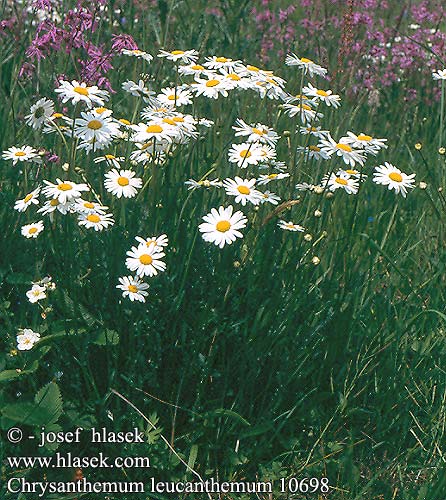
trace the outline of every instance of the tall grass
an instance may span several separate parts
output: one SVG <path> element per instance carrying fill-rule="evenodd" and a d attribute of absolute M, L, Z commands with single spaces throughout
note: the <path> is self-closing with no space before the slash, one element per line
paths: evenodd
<path fill-rule="evenodd" d="M 58 425 L 66 431 L 78 425 L 126 430 L 135 425 L 147 429 L 148 444 L 104 447 L 109 455 L 149 455 L 154 463 L 150 473 L 161 479 L 191 478 L 191 474 L 158 436 L 161 432 L 182 459 L 202 475 L 230 479 L 327 476 L 333 488 L 330 499 L 369 499 L 437 500 L 446 492 L 443 451 L 446 401 L 444 285 L 444 156 L 438 154 L 437 143 L 442 138 L 435 109 L 414 103 L 410 119 L 401 116 L 401 96 L 394 90 L 386 113 L 368 106 L 366 93 L 356 100 L 344 101 L 339 111 L 327 113 L 322 125 L 338 137 L 350 129 L 388 138 L 389 147 L 375 162 L 389 160 L 428 184 L 426 189 L 417 189 L 405 200 L 367 183 L 358 196 L 300 193 L 293 189 L 294 182 L 312 182 L 327 172 L 326 163 L 297 159 L 291 179 L 276 189 L 286 201 L 295 200 L 279 216 L 304 222 L 312 241 L 279 230 L 272 208 L 261 205 L 243 239 L 221 251 L 203 242 L 197 228 L 202 216 L 221 203 L 222 193 L 215 190 L 186 191 L 185 180 L 234 176 L 234 167 L 226 162 L 227 148 L 233 140 L 232 126 L 236 118 L 271 125 L 284 136 L 278 145 L 278 158 L 292 166 L 296 147 L 304 141 L 275 101 L 242 94 L 213 102 L 197 100 L 193 113 L 213 119 L 216 125 L 202 138 L 176 150 L 163 167 L 151 166 L 140 172 L 148 186 L 136 200 L 112 200 L 103 187 L 104 164 L 93 164 L 90 158 L 78 152 L 69 175 L 81 182 L 84 175 L 115 214 L 116 226 L 99 234 L 81 232 L 74 219 L 58 217 L 34 243 L 20 236 L 20 226 L 32 220 L 31 213 L 19 214 L 12 209 L 14 201 L 30 190 L 38 179 L 53 179 L 64 174 L 60 164 L 26 172 L 1 160 L 0 319 L 3 346 L 0 367 L 26 373 L 1 383 L 1 407 L 31 399 L 44 384 L 56 380 L 62 392 L 63 410 Z M 75 79 L 77 67 L 64 52 L 42 61 L 32 83 L 17 79 L 24 51 L 10 57 L 6 45 L 1 55 L 0 149 L 24 143 L 55 150 L 67 162 L 67 155 L 57 138 L 33 133 L 21 120 L 36 96 L 52 95 L 56 75 L 62 72 Z M 169 48 L 209 47 L 229 57 L 250 56 L 250 41 L 242 37 L 243 24 L 238 17 L 251 3 L 234 4 L 220 22 L 226 24 L 211 42 L 216 29 L 204 15 L 190 19 L 170 1 L 153 24 L 132 21 L 132 1 L 125 9 L 130 34 L 149 52 L 168 41 Z M 168 233 L 171 243 L 167 255 L 168 271 L 152 281 L 147 304 L 126 303 L 116 288 L 117 277 L 125 273 L 124 259 L 135 235 Z M 123 80 L 147 72 L 156 89 L 174 83 L 175 74 L 166 62 L 156 61 L 149 67 L 137 61 L 117 58 L 108 77 L 116 91 Z M 47 312 L 26 303 L 25 292 L 31 282 L 49 273 L 57 284 Z M 10 355 L 18 328 L 38 324 L 41 334 L 50 337 L 28 355 Z M 83 471 L 88 479 L 147 480 L 146 472 L 131 470 Z M 270 65 L 297 94 L 301 75 L 278 60 Z M 114 116 L 131 117 L 136 102 L 120 93 L 113 97 Z M 1 444 L 1 455 L 36 454 L 31 442 L 16 446 Z M 111 32 L 106 18 L 95 36 L 104 42 Z M 159 431 L 153 431 L 126 400 L 146 415 Z M 3 413 L 0 425 L 7 430 L 14 421 Z M 81 452 L 94 453 L 88 442 Z M 27 471 L 40 478 L 42 471 Z M 366 166 L 370 176 L 373 159 Z"/>

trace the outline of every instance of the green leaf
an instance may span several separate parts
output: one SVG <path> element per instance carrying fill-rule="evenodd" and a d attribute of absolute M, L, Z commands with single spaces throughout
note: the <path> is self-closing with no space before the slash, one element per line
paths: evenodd
<path fill-rule="evenodd" d="M 194 444 L 191 448 L 188 461 L 188 465 L 189 469 L 193 469 L 195 464 L 196 459 L 198 454 L 198 445 Z"/>
<path fill-rule="evenodd" d="M 35 404 L 41 409 L 47 412 L 50 418 L 50 420 L 46 423 L 54 423 L 58 420 L 62 413 L 62 408 L 63 404 L 61 395 L 60 390 L 58 386 L 55 382 L 51 382 L 39 390 L 35 397 Z"/>
<path fill-rule="evenodd" d="M 30 365 L 28 369 L 20 371 L 15 370 L 5 370 L 0 372 L 0 382 L 4 382 L 13 380 L 20 377 L 30 374 L 36 371 L 39 365 L 37 360 Z"/>
<path fill-rule="evenodd" d="M 251 425 L 247 420 L 237 413 L 235 411 L 222 408 L 209 412 L 202 416 L 204 417 L 228 417 L 238 421 L 243 424 L 247 426 Z"/>
<path fill-rule="evenodd" d="M 104 330 L 98 333 L 96 337 L 93 341 L 94 344 L 102 346 L 109 345 L 116 345 L 119 343 L 120 337 L 119 339 L 119 335 L 116 331 L 110 330 Z"/>

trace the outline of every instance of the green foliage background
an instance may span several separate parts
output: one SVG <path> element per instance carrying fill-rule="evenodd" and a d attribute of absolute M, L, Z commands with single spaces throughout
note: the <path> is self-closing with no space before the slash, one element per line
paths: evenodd
<path fill-rule="evenodd" d="M 1 426 L 3 431 L 16 424 L 37 435 L 41 424 L 68 431 L 77 426 L 128 430 L 136 426 L 147 431 L 148 444 L 119 447 L 119 455 L 151 456 L 152 470 L 83 471 L 88 480 L 145 480 L 152 474 L 161 479 L 193 478 L 160 437 L 161 433 L 173 445 L 181 457 L 203 476 L 238 479 L 329 476 L 333 499 L 366 499 L 437 500 L 446 492 L 444 458 L 446 396 L 444 288 L 444 202 L 440 190 L 444 185 L 445 157 L 438 154 L 438 104 L 406 107 L 397 90 L 389 90 L 381 110 L 368 106 L 366 94 L 349 101 L 322 123 L 337 136 L 349 130 L 372 132 L 375 136 L 388 138 L 389 150 L 379 156 L 429 184 L 426 190 L 417 189 L 405 200 L 370 185 L 357 197 L 304 195 L 285 217 L 304 221 L 315 238 L 309 243 L 279 231 L 274 222 L 262 223 L 270 210 L 264 207 L 243 240 L 221 251 L 203 243 L 196 229 L 202 215 L 221 200 L 215 192 L 198 191 L 190 195 L 183 183 L 190 177 L 199 178 L 212 168 L 221 179 L 230 174 L 225 157 L 235 117 L 272 125 L 280 132 L 290 126 L 272 101 L 260 106 L 243 95 L 228 102 L 203 103 L 201 114 L 217 121 L 207 138 L 175 152 L 140 202 L 124 201 L 119 223 L 110 232 L 81 234 L 74 221 L 65 221 L 32 243 L 19 235 L 27 216 L 13 211 L 13 201 L 24 193 L 22 173 L 0 160 L 0 331 Z M 199 49 L 203 55 L 222 54 L 256 64 L 254 35 L 249 42 L 242 17 L 251 2 L 234 3 L 217 23 L 196 6 L 160 2 L 161 10 L 148 12 L 145 19 L 126 28 L 144 49 L 154 54 L 158 47 Z M 0 98 L 0 149 L 24 143 L 49 147 L 21 121 L 37 94 L 52 96 L 55 76 L 62 71 L 74 78 L 77 71 L 63 52 L 41 63 L 36 81 L 24 83 L 16 79 L 24 51 L 13 52 L 7 44 L 1 49 Z M 151 284 L 149 302 L 143 306 L 122 301 L 114 284 L 124 270 L 124 258 L 135 234 L 166 232 L 173 243 L 167 255 L 168 271 Z M 49 273 L 57 284 L 45 322 L 24 297 L 30 282 Z M 10 356 L 17 328 L 37 324 L 45 340 L 29 353 Z M 117 90 L 130 73 L 136 77 L 143 68 L 120 58 L 110 79 Z M 289 81 L 288 88 L 299 89 L 299 77 L 280 60 L 274 60 L 270 67 Z M 1 456 L 37 453 L 32 442 L 14 446 L 2 441 Z M 320 178 L 324 167 L 310 162 L 295 174 L 300 181 Z M 103 167 L 86 163 L 80 166 L 100 191 Z M 156 89 L 173 82 L 166 67 L 157 74 Z M 108 41 L 112 29 L 106 16 L 96 36 Z M 278 159 L 290 161 L 293 149 L 282 141 Z M 130 401 L 154 423 L 156 431 L 116 393 Z M 116 102 L 115 113 L 129 114 L 128 101 Z M 94 448 L 83 442 L 80 452 L 91 456 Z M 338 89 L 334 80 L 330 85 L 343 97 L 349 82 Z M 31 477 L 41 477 L 42 471 L 21 471 Z M 112 457 L 117 454 L 116 446 L 103 447 Z M 133 19 L 133 4 L 128 2 L 128 19 Z M 315 254 L 322 260 L 317 267 L 310 262 Z M 48 177 L 55 177 L 59 167 L 51 167 Z M 323 212 L 322 218 L 311 217 L 316 208 Z M 3 480 L 13 473 L 3 466 Z M 420 152 L 413 149 L 416 142 L 424 144 Z M 330 64 L 336 65 L 335 46 Z"/>

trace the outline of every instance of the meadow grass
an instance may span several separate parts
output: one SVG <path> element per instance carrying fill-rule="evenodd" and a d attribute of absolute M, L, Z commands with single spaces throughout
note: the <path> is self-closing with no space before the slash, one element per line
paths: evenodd
<path fill-rule="evenodd" d="M 351 130 L 388 138 L 388 149 L 369 159 L 364 171 L 371 178 L 374 165 L 389 161 L 427 184 L 427 189 L 416 188 L 405 199 L 367 180 L 357 194 L 296 192 L 295 182 L 317 182 L 335 165 L 299 157 L 294 150 L 307 139 L 296 132 L 296 121 L 286 116 L 278 101 L 242 93 L 215 100 L 195 99 L 191 114 L 214 120 L 215 124 L 198 139 L 173 151 L 163 166 L 136 167 L 145 185 L 135 199 L 118 200 L 105 191 L 102 178 L 109 165 L 92 163 L 92 156 L 67 148 L 56 134 L 45 136 L 24 125 L 23 117 L 39 96 L 54 98 L 55 76 L 63 72 L 71 82 L 77 75 L 76 61 L 61 51 L 42 61 L 32 82 L 17 79 L 24 50 L 10 56 L 6 45 L 1 56 L 0 150 L 25 144 L 50 150 L 61 157 L 60 164 L 15 168 L 1 159 L 0 320 L 3 347 L 0 362 L 2 370 L 23 370 L 21 375 L 2 374 L 1 408 L 31 400 L 42 386 L 55 380 L 64 403 L 54 427 L 69 430 L 78 425 L 125 430 L 135 425 L 147 430 L 148 445 L 123 445 L 119 455 L 150 455 L 153 475 L 167 480 L 192 479 L 192 475 L 160 437 L 161 433 L 184 461 L 203 476 L 237 480 L 327 476 L 333 489 L 328 497 L 337 500 L 383 499 L 438 500 L 446 493 L 444 446 L 446 400 L 444 284 L 444 156 L 437 152 L 442 143 L 438 103 L 405 105 L 396 89 L 382 96 L 386 104 L 376 110 L 365 95 L 345 100 L 346 88 L 329 85 L 344 101 L 336 112 L 325 107 L 322 125 L 336 138 Z M 269 125 L 282 136 L 277 147 L 277 158 L 287 164 L 292 177 L 271 189 L 291 204 L 278 215 L 271 204 L 250 212 L 250 223 L 242 239 L 221 250 L 203 241 L 197 227 L 210 208 L 229 203 L 218 189 L 188 191 L 184 183 L 190 178 L 224 179 L 241 173 L 227 161 L 227 151 L 234 139 L 232 126 L 237 118 Z M 58 177 L 88 183 L 114 214 L 116 225 L 103 232 L 81 230 L 74 218 L 45 219 L 46 229 L 35 242 L 22 237 L 19 227 L 37 219 L 35 213 L 13 211 L 14 202 L 32 189 L 38 180 Z M 116 288 L 117 278 L 126 273 L 124 260 L 136 234 L 168 234 L 167 271 L 151 281 L 146 304 L 127 302 Z M 111 97 L 115 117 L 134 117 L 144 104 L 119 90 L 123 81 L 146 73 L 155 90 L 176 83 L 175 65 L 157 58 L 151 63 L 118 56 L 108 77 L 117 93 Z M 168 10 L 161 28 L 144 22 L 127 27 L 142 48 L 155 55 L 154 36 L 158 47 L 169 39 L 169 49 L 201 47 L 215 30 L 204 23 L 169 23 Z M 252 62 L 233 11 L 211 52 Z M 57 286 L 44 311 L 24 297 L 31 282 L 50 274 Z M 19 327 L 38 329 L 43 339 L 32 351 L 11 354 Z M 270 69 L 287 80 L 287 89 L 296 95 L 301 87 L 300 72 L 276 59 Z M 132 469 L 83 473 L 90 479 L 143 480 L 147 472 Z M 278 217 L 304 224 L 311 241 L 277 227 Z M 1 456 L 35 454 L 31 443 L 15 446 L 1 442 Z M 104 41 L 111 30 L 105 15 L 94 37 Z M 14 422 L 10 412 L 2 410 L 1 426 L 6 431 Z M 126 400 L 136 406 L 158 428 L 153 430 Z M 113 457 L 118 450 L 110 444 L 105 450 Z M 92 455 L 94 448 L 86 443 L 83 453 Z M 171 33 L 178 28 L 181 47 Z M 132 20 L 133 4 L 129 2 L 127 15 Z M 70 162 L 67 174 L 61 169 L 64 162 Z M 13 472 L 3 468 L 3 480 Z"/>

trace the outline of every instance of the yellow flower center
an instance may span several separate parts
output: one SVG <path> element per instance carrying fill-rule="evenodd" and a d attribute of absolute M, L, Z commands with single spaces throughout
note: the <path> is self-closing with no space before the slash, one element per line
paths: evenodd
<path fill-rule="evenodd" d="M 227 75 L 227 79 L 228 78 L 234 81 L 238 81 L 241 80 L 241 77 L 238 75 L 234 73 L 230 73 Z"/>
<path fill-rule="evenodd" d="M 87 217 L 87 219 L 89 222 L 96 223 L 100 222 L 101 218 L 96 214 L 89 214 Z"/>
<path fill-rule="evenodd" d="M 33 198 L 33 194 L 29 194 L 24 198 L 24 202 L 27 203 Z"/>
<path fill-rule="evenodd" d="M 215 61 L 221 63 L 225 63 L 231 60 L 224 57 L 218 57 L 214 60 L 217 60 Z"/>
<path fill-rule="evenodd" d="M 212 87 L 216 86 L 220 84 L 220 81 L 215 79 L 212 79 L 206 82 L 206 87 Z"/>
<path fill-rule="evenodd" d="M 298 105 L 298 107 L 304 110 L 308 111 L 312 111 L 312 109 L 309 105 L 302 103 Z"/>
<path fill-rule="evenodd" d="M 204 70 L 204 67 L 200 65 L 195 65 L 191 66 L 191 69 L 198 71 L 200 70 Z"/>
<path fill-rule="evenodd" d="M 92 130 L 97 130 L 101 128 L 103 126 L 101 121 L 97 120 L 93 119 L 95 120 L 91 120 L 88 124 L 87 127 Z"/>
<path fill-rule="evenodd" d="M 310 145 L 309 148 L 311 151 L 318 152 L 320 151 L 320 148 L 316 146 L 312 145 Z"/>
<path fill-rule="evenodd" d="M 144 265 L 148 265 L 152 264 L 153 260 L 152 256 L 148 254 L 142 254 L 139 258 L 140 263 Z"/>
<path fill-rule="evenodd" d="M 175 96 L 176 95 L 172 94 L 168 96 L 168 100 L 172 100 L 171 101 L 175 100 Z"/>
<path fill-rule="evenodd" d="M 184 122 L 184 118 L 182 117 L 177 116 L 175 117 L 174 117 L 171 119 L 175 122 Z"/>
<path fill-rule="evenodd" d="M 304 57 L 300 59 L 301 62 L 305 64 L 312 64 L 313 62 L 313 61 L 307 58 L 304 58 Z"/>
<path fill-rule="evenodd" d="M 108 160 L 112 160 L 116 158 L 115 156 L 110 154 L 106 154 L 105 157 Z"/>
<path fill-rule="evenodd" d="M 250 151 L 245 149 L 245 150 L 240 151 L 240 156 L 243 158 L 249 158 L 251 156 L 251 152 Z"/>
<path fill-rule="evenodd" d="M 217 231 L 222 232 L 226 232 L 231 228 L 231 224 L 230 222 L 226 220 L 222 220 L 217 223 L 216 226 Z"/>
<path fill-rule="evenodd" d="M 39 296 L 41 292 L 39 291 L 41 290 L 34 290 L 33 293 L 33 295 L 37 297 L 38 296 Z"/>
<path fill-rule="evenodd" d="M 132 123 L 129 120 L 122 118 L 118 120 L 120 121 L 120 122 L 125 125 L 129 125 Z"/>
<path fill-rule="evenodd" d="M 242 186 L 238 186 L 237 189 L 241 194 L 248 195 L 250 194 L 250 189 L 246 186 L 240 185 Z"/>
<path fill-rule="evenodd" d="M 250 65 L 247 65 L 247 68 L 249 71 L 258 72 L 261 70 L 258 67 Z"/>
<path fill-rule="evenodd" d="M 257 128 L 253 128 L 252 131 L 254 133 L 258 135 L 262 136 L 266 133 L 262 130 Z"/>
<path fill-rule="evenodd" d="M 35 227 L 33 227 L 29 229 L 29 234 L 34 234 L 39 230 Z"/>
<path fill-rule="evenodd" d="M 50 202 L 50 206 L 55 207 L 59 205 L 60 204 L 57 198 L 53 199 Z"/>
<path fill-rule="evenodd" d="M 74 92 L 78 93 L 79 94 L 84 96 L 88 96 L 89 94 L 89 92 L 87 88 L 86 87 L 82 87 L 78 86 L 73 88 Z"/>
<path fill-rule="evenodd" d="M 57 186 L 58 191 L 59 190 L 64 191 L 68 191 L 74 188 L 69 184 L 67 183 L 62 183 Z"/>
<path fill-rule="evenodd" d="M 350 169 L 346 169 L 348 170 L 345 170 L 345 172 L 351 175 L 355 175 L 359 173 L 358 171 Z"/>
<path fill-rule="evenodd" d="M 342 178 L 337 177 L 335 180 L 335 182 L 339 184 L 344 185 L 344 186 L 348 184 L 347 180 Z"/>
<path fill-rule="evenodd" d="M 361 134 L 357 136 L 358 140 L 369 142 L 370 141 L 373 139 L 371 136 L 363 134 Z"/>
<path fill-rule="evenodd" d="M 138 55 L 142 54 L 143 53 L 142 51 L 138 49 L 134 49 L 132 52 L 133 54 Z"/>
<path fill-rule="evenodd" d="M 163 121 L 164 122 L 174 126 L 176 126 L 176 122 L 171 118 L 164 118 Z"/>
<path fill-rule="evenodd" d="M 126 177 L 120 176 L 119 178 L 118 176 L 117 182 L 119 185 L 123 187 L 129 185 L 129 179 Z"/>
<path fill-rule="evenodd" d="M 130 291 L 132 293 L 137 293 L 138 291 L 138 290 L 137 286 L 133 285 L 129 285 L 128 287 L 128 291 Z"/>
<path fill-rule="evenodd" d="M 339 149 L 340 149 L 346 152 L 352 152 L 352 148 L 349 145 L 341 143 L 337 143 L 339 144 L 336 144 L 336 148 Z"/>
<path fill-rule="evenodd" d="M 17 151 L 15 154 L 16 157 L 22 157 L 26 156 L 26 153 L 22 151 Z"/>
<path fill-rule="evenodd" d="M 93 209 L 95 205 L 93 204 L 95 203 L 89 202 L 85 202 L 84 205 L 85 208 L 89 209 Z"/>
<path fill-rule="evenodd" d="M 107 109 L 108 108 L 103 107 L 99 107 L 95 109 L 96 113 L 100 114 L 104 113 Z"/>
<path fill-rule="evenodd" d="M 52 117 L 58 119 L 58 118 L 62 118 L 63 116 L 63 114 L 58 112 L 54 112 L 56 113 L 53 113 Z"/>
<path fill-rule="evenodd" d="M 170 53 L 173 55 L 181 55 L 185 53 L 184 51 L 180 50 L 175 50 Z"/>
<path fill-rule="evenodd" d="M 322 90 L 318 90 L 317 89 L 316 94 L 320 96 L 327 97 L 329 95 L 326 91 Z"/>
<path fill-rule="evenodd" d="M 147 133 L 159 133 L 163 132 L 163 127 L 159 125 L 151 125 L 147 127 L 146 130 Z"/>
<path fill-rule="evenodd" d="M 152 240 L 147 240 L 146 242 L 146 246 L 149 247 L 152 243 L 155 244 L 156 244 L 156 239 L 150 239 Z"/>
<path fill-rule="evenodd" d="M 275 173 L 270 174 L 268 175 L 268 179 L 274 179 L 279 175 Z"/>
<path fill-rule="evenodd" d="M 397 172 L 391 172 L 389 175 L 389 177 L 392 181 L 397 182 L 399 183 L 403 181 L 403 178 L 401 174 Z"/>

